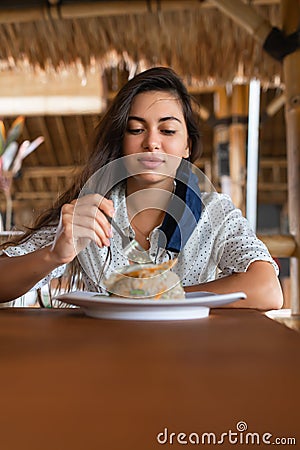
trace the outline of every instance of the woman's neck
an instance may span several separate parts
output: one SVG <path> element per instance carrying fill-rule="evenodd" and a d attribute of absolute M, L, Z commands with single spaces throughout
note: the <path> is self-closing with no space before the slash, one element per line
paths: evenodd
<path fill-rule="evenodd" d="M 133 177 L 128 177 L 126 181 L 126 196 L 131 195 L 131 194 L 142 190 L 144 194 L 148 189 L 160 189 L 164 191 L 167 191 L 171 193 L 174 191 L 174 182 L 175 184 L 174 178 L 170 177 L 166 177 L 163 179 L 153 183 L 149 181 L 149 182 L 143 180 L 139 180 L 138 178 L 131 176 Z"/>
<path fill-rule="evenodd" d="M 175 183 L 173 179 L 169 178 L 163 183 L 157 183 L 157 185 L 152 185 L 148 187 L 144 186 L 143 187 L 137 186 L 136 182 L 130 178 L 127 181 L 126 192 L 126 196 L 127 208 L 131 217 L 142 212 L 155 209 L 154 210 L 162 212 L 165 212 L 175 189 Z"/>
<path fill-rule="evenodd" d="M 154 186 L 135 189 L 136 185 L 129 182 L 130 178 L 127 182 L 126 199 L 128 216 L 130 223 L 136 234 L 136 238 L 144 248 L 149 249 L 149 236 L 154 228 L 158 227 L 162 222 L 164 218 L 166 210 L 174 190 L 174 183 L 173 179 L 168 179 L 168 183 L 155 187 Z"/>

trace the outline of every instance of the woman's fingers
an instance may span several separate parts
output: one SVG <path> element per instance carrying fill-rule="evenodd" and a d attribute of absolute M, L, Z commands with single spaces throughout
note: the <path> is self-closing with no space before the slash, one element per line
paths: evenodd
<path fill-rule="evenodd" d="M 91 241 L 93 241 L 100 247 L 111 245 L 109 239 L 112 235 L 111 226 L 105 215 L 112 216 L 114 213 L 113 202 L 97 194 L 90 194 L 62 206 L 60 219 L 55 238 L 51 249 L 56 258 L 61 263 L 71 262 L 81 250 L 82 251 Z"/>
<path fill-rule="evenodd" d="M 93 206 L 101 210 L 107 215 L 111 217 L 113 216 L 114 212 L 114 206 L 112 200 L 110 200 L 104 197 L 99 194 L 88 194 L 88 195 L 72 201 L 71 204 L 77 205 L 77 207 L 86 206 L 92 207 Z"/>
<path fill-rule="evenodd" d="M 109 246 L 110 244 L 109 238 L 113 237 L 112 236 L 111 226 L 104 214 L 111 216 L 114 214 L 113 202 L 97 194 L 91 194 L 71 202 L 71 204 L 64 205 L 62 209 L 63 219 L 66 223 L 72 223 L 72 232 L 76 241 L 82 237 L 95 241 L 100 246 Z"/>
<path fill-rule="evenodd" d="M 75 206 L 72 220 L 74 224 L 84 224 L 87 226 L 101 226 L 105 234 L 108 238 L 111 237 L 111 226 L 109 222 L 103 213 L 95 206 L 84 205 L 82 206 Z"/>
<path fill-rule="evenodd" d="M 87 246 L 90 241 L 92 241 L 96 243 L 99 247 L 108 246 L 109 244 L 109 240 L 107 244 L 106 240 L 107 238 L 99 236 L 95 230 L 91 229 L 88 228 L 84 226 L 79 225 L 77 226 L 73 226 L 72 232 L 74 244 L 76 249 L 76 253 L 77 253 Z"/>
<path fill-rule="evenodd" d="M 81 237 L 80 233 L 82 233 L 82 237 L 93 236 L 92 240 L 96 241 L 100 241 L 104 245 L 111 245 L 109 240 L 110 236 L 110 230 L 103 226 L 97 221 L 95 217 L 81 216 L 75 214 L 74 219 L 72 223 L 72 231 L 76 240 Z"/>

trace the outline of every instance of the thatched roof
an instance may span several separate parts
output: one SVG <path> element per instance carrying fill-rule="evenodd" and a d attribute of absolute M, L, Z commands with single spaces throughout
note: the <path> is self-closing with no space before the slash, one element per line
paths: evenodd
<path fill-rule="evenodd" d="M 281 66 L 262 50 L 261 45 L 243 29 L 208 2 L 187 1 L 183 2 L 160 2 L 162 7 L 153 7 L 153 12 L 149 11 L 153 2 L 139 1 L 129 2 L 93 2 L 104 6 L 98 10 L 98 16 L 93 16 L 93 8 L 87 18 L 88 8 L 79 11 L 75 8 L 63 9 L 71 2 L 62 2 L 61 14 L 69 18 L 49 18 L 50 13 L 41 11 L 41 7 L 30 8 L 32 21 L 24 6 L 22 12 L 16 8 L 10 15 L 4 8 L 0 14 L 0 70 L 25 71 L 31 70 L 62 73 L 66 70 L 76 70 L 80 76 L 86 71 L 102 69 L 118 66 L 123 67 L 131 73 L 153 65 L 169 65 L 192 82 L 199 84 L 223 83 L 233 81 L 237 75 L 246 77 L 255 76 L 260 78 L 266 83 L 278 81 L 281 76 Z M 279 5 L 269 4 L 255 7 L 273 25 L 279 25 Z M 30 2 L 25 1 L 21 4 L 46 3 L 41 1 Z M 116 3 L 124 5 L 116 9 Z M 9 1 L 10 9 L 14 1 Z"/>

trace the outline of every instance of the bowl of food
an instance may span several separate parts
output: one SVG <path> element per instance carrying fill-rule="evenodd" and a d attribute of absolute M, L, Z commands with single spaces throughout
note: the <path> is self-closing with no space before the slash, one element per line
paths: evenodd
<path fill-rule="evenodd" d="M 105 286 L 110 295 L 116 297 L 159 300 L 168 299 L 185 299 L 185 293 L 178 275 L 170 269 L 176 264 L 176 260 L 171 260 L 161 264 L 136 264 L 127 266 L 121 270 L 114 273 L 105 280 Z"/>

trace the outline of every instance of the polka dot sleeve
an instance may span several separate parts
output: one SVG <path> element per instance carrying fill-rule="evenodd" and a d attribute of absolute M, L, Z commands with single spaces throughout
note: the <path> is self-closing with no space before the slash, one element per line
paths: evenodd
<path fill-rule="evenodd" d="M 3 253 L 10 257 L 22 256 L 49 245 L 53 242 L 56 230 L 56 227 L 52 226 L 53 227 L 46 227 L 39 230 L 34 234 L 25 242 L 19 245 L 6 248 Z M 37 289 L 48 283 L 53 278 L 57 278 L 63 275 L 67 265 L 61 265 L 55 269 L 44 278 L 39 281 L 31 290 Z"/>
<path fill-rule="evenodd" d="M 234 272 L 245 272 L 253 261 L 266 261 L 271 263 L 278 276 L 279 270 L 277 264 L 273 259 L 264 243 L 258 239 L 247 220 L 242 215 L 240 210 L 235 207 L 229 197 L 224 195 L 222 200 L 223 214 L 223 222 L 219 228 L 215 248 L 217 253 L 215 257 L 219 262 L 220 276 L 232 274 Z"/>

